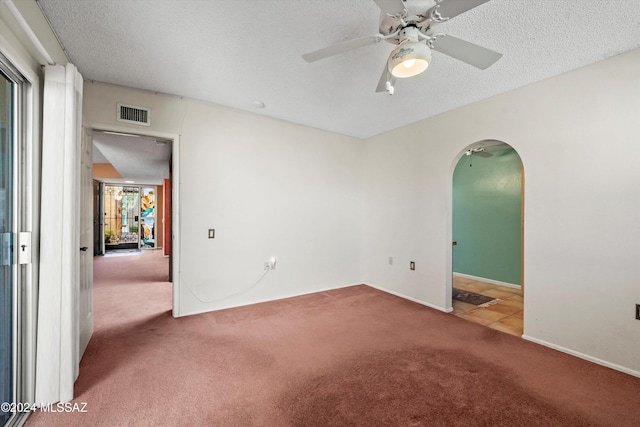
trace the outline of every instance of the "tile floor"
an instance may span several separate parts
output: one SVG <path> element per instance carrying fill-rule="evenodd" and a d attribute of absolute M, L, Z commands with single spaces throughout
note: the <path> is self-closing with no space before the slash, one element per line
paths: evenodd
<path fill-rule="evenodd" d="M 455 300 L 453 300 L 453 310 L 452 314 L 470 321 L 487 326 L 491 328 L 517 336 L 521 336 L 523 332 L 523 308 L 524 300 L 522 291 L 518 289 L 496 285 L 471 279 L 454 276 L 453 281 L 454 287 L 471 292 L 493 297 L 499 299 L 498 303 L 485 307 L 481 307 L 471 304 Z"/>

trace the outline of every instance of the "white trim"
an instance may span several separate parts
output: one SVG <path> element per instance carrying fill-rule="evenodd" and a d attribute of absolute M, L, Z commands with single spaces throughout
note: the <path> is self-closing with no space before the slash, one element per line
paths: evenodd
<path fill-rule="evenodd" d="M 179 315 L 174 311 L 173 316 L 176 317 L 188 316 L 213 312 L 227 309 L 251 305 L 266 302 L 276 301 L 284 299 L 293 298 L 306 295 L 356 286 L 364 285 L 389 294 L 417 303 L 442 312 L 449 313 L 453 311 L 453 307 L 445 308 L 419 300 L 400 293 L 395 292 L 385 288 L 380 287 L 364 282 L 358 282 L 349 284 L 332 287 L 322 288 L 307 292 L 288 296 L 283 296 L 267 300 L 257 302 L 253 302 L 239 305 L 233 305 L 218 307 L 214 309 L 206 309 L 185 314 Z"/>
<path fill-rule="evenodd" d="M 35 58 L 33 58 L 15 35 L 8 31 L 4 33 L 0 31 L 0 51 L 8 60 L 32 86 L 40 96 L 40 65 Z M 0 18 L 0 27 L 8 28 L 8 25 Z"/>
<path fill-rule="evenodd" d="M 453 311 L 453 307 L 446 308 L 433 304 L 411 297 L 401 293 L 397 292 L 365 282 L 364 284 L 368 286 L 376 289 L 390 294 L 416 303 L 435 309 L 442 312 L 449 313 Z"/>
<path fill-rule="evenodd" d="M 278 301 L 286 299 L 299 297 L 303 296 L 351 287 L 358 286 L 371 286 L 363 282 L 359 282 L 333 287 L 320 288 L 312 291 L 286 296 L 282 296 L 266 300 L 263 300 L 236 305 L 221 306 L 210 310 L 210 308 L 178 315 L 174 312 L 172 317 L 182 317 L 215 312 L 217 311 L 247 306 L 269 302 Z M 174 291 L 175 293 L 175 286 Z"/>
<path fill-rule="evenodd" d="M 590 362 L 616 370 L 640 378 L 640 372 L 617 364 L 613 363 L 570 349 L 539 339 L 523 334 L 521 338 L 567 354 L 586 360 Z"/>
<path fill-rule="evenodd" d="M 180 268 L 181 244 L 180 199 L 180 146 L 180 139 L 179 135 L 174 135 L 172 139 L 172 159 L 171 182 L 171 209 L 170 216 L 171 220 L 170 253 L 172 265 L 171 268 L 171 275 L 173 294 L 172 317 L 181 317 L 180 302 L 180 279 L 181 275 Z"/>
<path fill-rule="evenodd" d="M 475 280 L 506 287 L 518 289 L 522 289 L 520 285 L 495 280 L 461 273 L 453 272 L 453 276 Z"/>
<path fill-rule="evenodd" d="M 25 33 L 30 41 L 48 65 L 55 65 L 55 61 L 51 57 L 34 32 L 29 24 L 20 12 L 12 0 L 6 0 L 5 3 L 7 7 L 20 27 Z"/>

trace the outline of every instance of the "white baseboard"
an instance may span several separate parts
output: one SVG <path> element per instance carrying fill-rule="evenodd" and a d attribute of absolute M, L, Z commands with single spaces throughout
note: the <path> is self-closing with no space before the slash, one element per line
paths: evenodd
<path fill-rule="evenodd" d="M 236 304 L 221 305 L 214 308 L 206 308 L 198 310 L 191 310 L 187 312 L 181 312 L 178 314 L 173 313 L 173 317 L 176 318 L 213 312 L 234 308 L 275 301 L 307 295 L 356 286 L 363 285 L 367 285 L 363 282 L 354 283 L 327 287 L 320 287 L 316 290 L 312 290 L 301 293 L 296 293 L 263 300 L 253 301 L 244 303 Z M 216 301 L 205 302 L 201 302 L 200 305 L 208 305 L 220 302 L 221 300 L 214 300 Z M 193 294 L 193 291 L 187 285 L 186 289 Z M 185 286 L 183 283 L 181 286 Z"/>
<path fill-rule="evenodd" d="M 517 289 L 521 289 L 520 285 L 495 280 L 466 274 L 462 273 L 452 272 L 453 276 L 475 280 L 493 284 Z"/>
<path fill-rule="evenodd" d="M 365 282 L 364 284 L 373 288 L 399 297 L 437 310 L 442 312 L 449 313 L 453 311 L 453 307 L 446 308 L 429 303 L 394 291 Z"/>
<path fill-rule="evenodd" d="M 533 342 L 576 357 L 622 372 L 640 378 L 640 372 L 617 364 L 613 363 L 576 351 L 539 339 L 526 335 L 522 335 L 523 339 Z"/>

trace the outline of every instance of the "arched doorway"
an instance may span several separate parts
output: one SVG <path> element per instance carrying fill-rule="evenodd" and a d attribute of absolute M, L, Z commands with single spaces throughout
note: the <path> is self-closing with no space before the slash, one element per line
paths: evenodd
<path fill-rule="evenodd" d="M 522 161 L 515 149 L 507 143 L 496 140 L 484 140 L 470 145 L 463 150 L 455 163 L 452 178 L 452 298 L 453 314 L 471 321 L 520 337 L 523 333 L 524 313 L 523 252 L 523 224 L 524 178 Z"/>

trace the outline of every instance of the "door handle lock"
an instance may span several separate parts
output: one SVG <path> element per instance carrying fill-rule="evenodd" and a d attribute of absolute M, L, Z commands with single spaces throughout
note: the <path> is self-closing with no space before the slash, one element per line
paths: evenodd
<path fill-rule="evenodd" d="M 81 247 L 80 250 L 81 251 L 83 251 L 84 252 L 88 250 L 88 247 L 84 246 L 85 247 Z"/>

